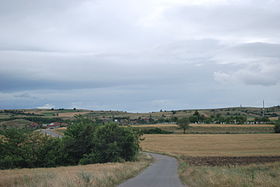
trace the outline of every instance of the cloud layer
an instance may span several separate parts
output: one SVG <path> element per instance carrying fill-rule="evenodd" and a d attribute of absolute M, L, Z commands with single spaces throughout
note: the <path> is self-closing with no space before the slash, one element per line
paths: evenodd
<path fill-rule="evenodd" d="M 14 0 L 8 1 L 0 0 L 0 108 L 34 108 L 42 106 L 70 107 L 96 109 L 105 109 L 139 111 L 148 111 L 164 109 L 170 109 L 216 107 L 245 105 L 258 106 L 264 98 L 268 105 L 279 105 L 280 81 L 280 23 L 279 1 L 245 0 L 241 1 L 225 0 L 199 0 L 193 1 L 165 0 L 121 1 L 103 0 L 88 0 L 74 1 L 64 0 L 38 1 L 32 0 L 19 2 Z"/>

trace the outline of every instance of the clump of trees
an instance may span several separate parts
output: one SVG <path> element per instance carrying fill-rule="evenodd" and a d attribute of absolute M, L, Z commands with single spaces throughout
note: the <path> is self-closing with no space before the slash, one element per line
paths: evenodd
<path fill-rule="evenodd" d="M 65 165 L 85 164 L 111 162 L 124 161 L 130 161 L 134 160 L 140 148 L 139 144 L 141 133 L 131 128 L 126 128 L 120 127 L 116 124 L 112 123 L 105 124 L 99 124 L 91 121 L 91 120 L 79 117 L 67 129 L 63 138 L 55 138 L 44 135 L 38 132 L 22 129 L 5 129 L 0 131 L 0 169 L 13 168 L 51 167 Z"/>

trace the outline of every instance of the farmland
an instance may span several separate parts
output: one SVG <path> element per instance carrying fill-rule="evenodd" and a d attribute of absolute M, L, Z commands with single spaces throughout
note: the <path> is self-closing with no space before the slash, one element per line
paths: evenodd
<path fill-rule="evenodd" d="M 172 134 L 165 135 L 161 134 L 145 134 L 141 146 L 144 151 L 158 152 L 175 156 L 179 159 L 180 165 L 180 176 L 183 182 L 191 186 L 263 186 L 267 181 L 270 187 L 277 184 L 276 178 L 280 176 L 279 172 L 280 168 L 280 135 L 273 133 L 274 124 L 280 113 L 279 107 L 266 108 L 266 117 L 271 121 L 256 121 L 257 117 L 261 119 L 261 108 L 236 108 L 197 110 L 164 111 L 148 113 L 131 113 L 119 111 L 95 111 L 70 109 L 28 110 L 2 110 L 0 114 L 1 125 L 4 127 L 9 126 L 15 127 L 26 126 L 33 122 L 40 124 L 54 122 L 63 122 L 71 124 L 75 118 L 74 115 L 81 115 L 94 122 L 102 124 L 109 122 L 116 122 L 125 127 L 128 126 L 139 129 L 153 129 L 157 128 Z M 110 186 L 136 174 L 141 169 L 146 166 L 151 161 L 147 161 L 106 164 L 98 164 L 83 166 L 74 166 L 51 168 L 1 170 L 0 176 L 0 186 L 42 186 L 51 184 L 54 186 L 70 186 L 85 185 Z M 189 117 L 195 120 L 201 117 L 204 120 L 211 119 L 210 123 L 200 122 L 192 122 L 184 135 L 183 131 L 176 126 L 176 121 L 182 117 Z M 231 121 L 229 125 L 219 120 L 232 120 L 242 119 L 245 115 L 247 120 L 240 124 L 238 121 Z M 67 124 L 66 127 L 51 129 L 55 132 L 62 135 L 67 128 Z M 199 116 L 195 114 L 199 112 Z"/>
<path fill-rule="evenodd" d="M 196 134 L 198 135 L 190 134 L 182 135 L 176 134 L 168 135 L 145 135 L 145 139 L 142 143 L 142 147 L 144 150 L 172 155 L 178 158 L 180 163 L 180 176 L 184 183 L 188 184 L 190 186 L 277 186 L 278 182 L 277 178 L 280 177 L 280 134 L 225 134 Z"/>
<path fill-rule="evenodd" d="M 152 162 L 151 158 L 142 154 L 139 158 L 140 160 L 136 162 L 113 163 L 97 164 L 93 164 L 81 166 L 74 166 L 51 168 L 20 169 L 4 170 L 0 170 L 0 187 L 17 187 L 21 186 L 25 187 L 34 186 L 51 186 L 55 187 L 66 186 L 95 186 L 106 187 L 113 186 L 120 183 L 126 179 L 135 176 L 139 171 L 148 166 Z"/>
<path fill-rule="evenodd" d="M 168 153 L 177 155 L 198 156 L 261 156 L 271 156 L 275 155 L 280 156 L 280 134 L 236 134 L 228 135 L 224 134 L 210 135 L 182 135 L 184 134 L 178 135 L 173 134 L 169 135 L 144 135 L 145 139 L 141 144 L 144 150 Z"/>
<path fill-rule="evenodd" d="M 9 110 L 0 110 L 0 121 L 5 121 L 17 119 L 23 119 L 38 123 L 49 121 L 43 119 L 52 119 L 53 121 L 72 120 L 77 115 L 82 115 L 95 121 L 102 122 L 106 122 L 115 121 L 123 125 L 144 124 L 175 123 L 180 118 L 189 117 L 192 123 L 209 123 L 222 124 L 226 123 L 235 124 L 243 124 L 247 123 L 254 124 L 272 123 L 277 120 L 280 115 L 280 105 L 263 109 L 262 108 L 248 107 L 233 107 L 229 108 L 207 109 L 199 109 L 163 111 L 142 113 L 135 113 L 123 111 L 109 111 L 93 110 L 75 109 L 77 108 L 69 109 L 65 109 L 61 108 L 57 109 L 31 109 Z"/>

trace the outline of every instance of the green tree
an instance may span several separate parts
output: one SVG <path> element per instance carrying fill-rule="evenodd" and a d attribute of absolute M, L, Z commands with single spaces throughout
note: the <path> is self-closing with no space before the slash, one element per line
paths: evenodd
<path fill-rule="evenodd" d="M 278 120 L 275 125 L 274 128 L 275 133 L 280 133 L 280 121 Z"/>
<path fill-rule="evenodd" d="M 189 127 L 190 122 L 189 118 L 180 118 L 179 120 L 178 118 L 177 124 L 179 127 L 179 128 L 183 129 L 183 133 L 185 134 L 186 129 L 190 128 Z"/>
<path fill-rule="evenodd" d="M 139 145 L 139 140 L 141 135 L 133 129 L 128 127 L 125 128 L 121 127 L 114 123 L 109 123 L 104 125 L 97 128 L 95 135 L 95 141 L 96 145 L 94 149 L 92 149 L 91 153 L 84 155 L 80 162 L 82 164 L 94 163 L 115 162 L 124 160 L 129 161 L 134 160 L 140 148 Z"/>
<path fill-rule="evenodd" d="M 64 152 L 61 146 L 61 141 L 60 139 L 47 136 L 35 131 L 29 131 L 22 129 L 6 129 L 0 132 L 0 168 L 20 168 L 25 167 L 29 168 L 36 167 L 47 167 L 61 165 L 65 164 L 64 161 Z"/>
<path fill-rule="evenodd" d="M 84 154 L 89 154 L 91 150 L 95 148 L 94 136 L 96 129 L 98 125 L 99 124 L 95 123 L 89 119 L 80 116 L 76 116 L 76 120 L 70 125 L 68 127 L 64 134 L 63 141 L 65 152 L 67 152 L 68 156 L 68 162 L 72 164 L 77 164 Z"/>

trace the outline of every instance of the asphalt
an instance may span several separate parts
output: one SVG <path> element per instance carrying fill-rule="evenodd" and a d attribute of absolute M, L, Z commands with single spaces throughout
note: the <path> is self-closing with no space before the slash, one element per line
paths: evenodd
<path fill-rule="evenodd" d="M 183 187 L 182 183 L 181 183 L 177 173 L 177 160 L 174 158 L 168 156 L 157 154 L 151 153 L 147 153 L 149 154 L 153 157 L 154 157 L 155 161 L 154 163 L 143 171 L 137 176 L 128 180 L 120 185 L 118 186 L 121 187 Z"/>

